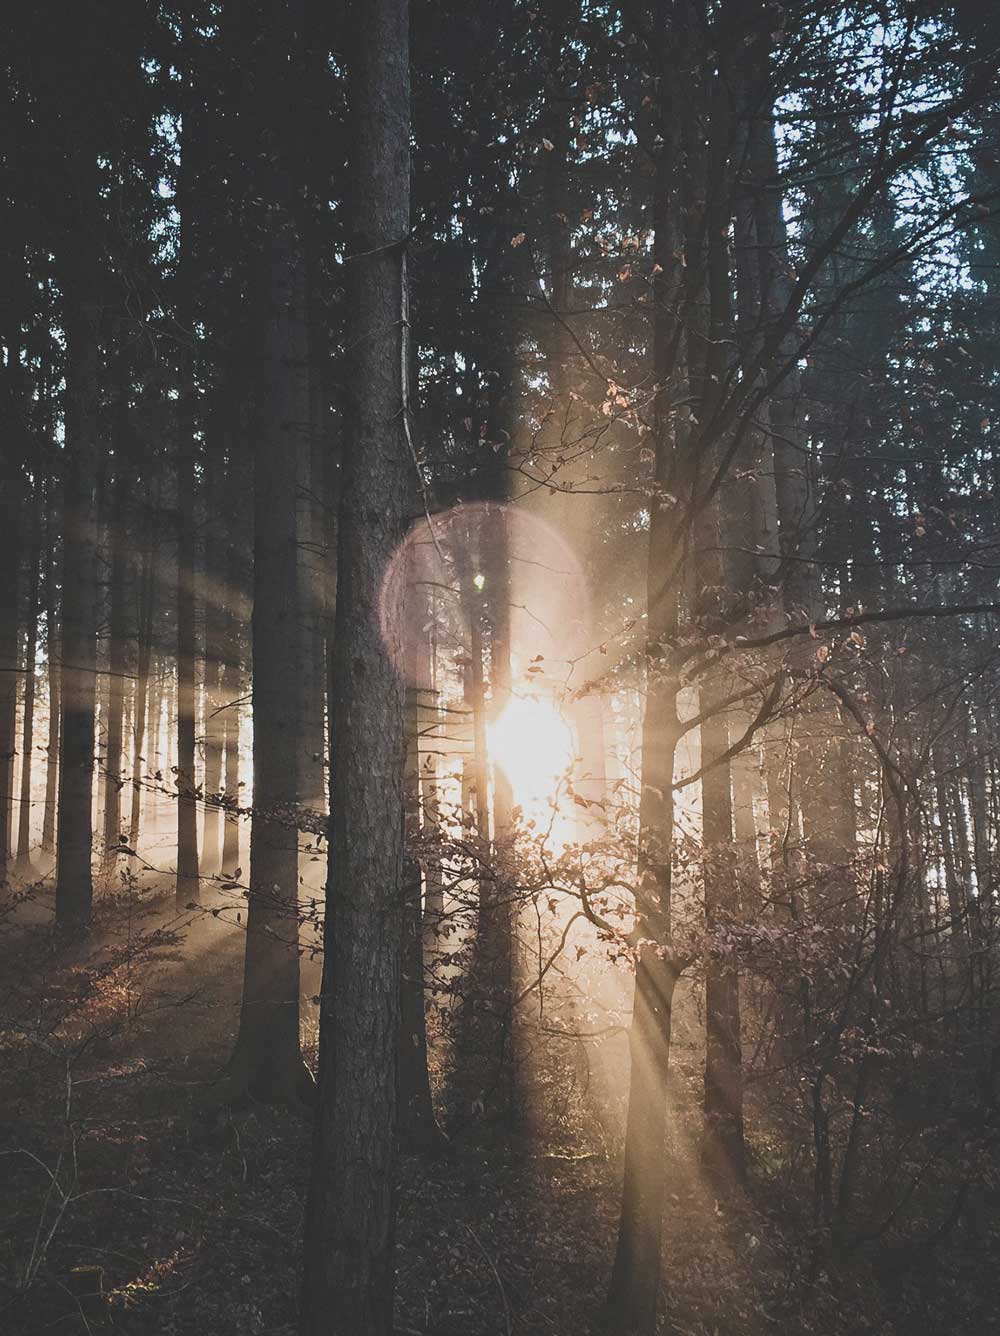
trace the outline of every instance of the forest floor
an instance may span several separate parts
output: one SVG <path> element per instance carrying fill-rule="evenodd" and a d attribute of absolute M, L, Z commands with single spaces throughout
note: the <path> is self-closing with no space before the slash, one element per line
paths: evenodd
<path fill-rule="evenodd" d="M 217 1081 L 232 1047 L 238 1016 L 243 934 L 227 916 L 177 914 L 164 886 L 101 899 L 86 945 L 62 942 L 53 934 L 51 894 L 43 889 L 0 922 L 0 1013 L 3 1054 L 0 1082 L 0 1332 L 8 1336 L 112 1330 L 137 1336 L 294 1336 L 300 1245 L 310 1149 L 309 1118 L 264 1105 L 234 1109 L 219 1102 Z M 399 1186 L 397 1333 L 407 1336 L 574 1336 L 599 1330 L 596 1319 L 611 1264 L 621 1180 L 618 1146 L 586 1108 L 590 1082 L 580 1078 L 579 1046 L 562 1043 L 548 1055 L 537 1086 L 544 1111 L 528 1134 L 506 1139 L 474 1116 L 457 1119 L 446 1152 L 430 1160 L 403 1158 Z M 891 1285 L 863 1268 L 807 1280 L 808 1241 L 773 1186 L 759 1180 L 736 1205 L 721 1206 L 708 1194 L 685 1149 L 697 1122 L 697 1058 L 678 1049 L 671 1140 L 671 1187 L 665 1224 L 666 1288 L 661 1332 L 694 1336 L 755 1336 L 759 1333 L 987 1333 L 1000 1331 L 1000 1273 L 991 1230 L 959 1233 L 935 1254 L 934 1268 L 898 1274 Z M 101 1267 L 105 1302 L 97 1309 L 77 1293 L 93 1275 L 80 1267 Z M 315 1019 L 304 1027 L 307 1055 L 314 1059 Z"/>

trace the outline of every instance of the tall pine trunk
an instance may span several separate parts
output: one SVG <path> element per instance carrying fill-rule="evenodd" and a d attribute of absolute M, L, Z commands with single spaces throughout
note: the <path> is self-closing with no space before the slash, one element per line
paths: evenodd
<path fill-rule="evenodd" d="M 89 923 L 93 894 L 92 868 L 98 601 L 97 596 L 100 329 L 101 303 L 99 238 L 100 202 L 97 150 L 83 131 L 88 116 L 81 79 L 75 87 L 74 127 L 70 145 L 70 179 L 76 202 L 77 228 L 65 240 L 64 283 L 66 351 L 65 396 L 65 455 L 60 753 L 57 851 L 56 920 L 59 925 L 79 928 Z"/>
<path fill-rule="evenodd" d="M 334 660 L 330 846 L 320 1038 L 319 1105 L 306 1224 L 302 1331 L 309 1336 L 391 1336 L 394 1272 L 396 1085 L 402 904 L 403 682 L 398 667 L 402 629 L 402 579 L 383 584 L 388 565 L 403 539 L 412 475 L 403 414 L 407 374 L 405 257 L 409 228 L 409 76 L 407 0 L 371 0 L 351 6 L 350 107 L 349 349 L 352 353 L 350 427 L 345 439 Z"/>
<path fill-rule="evenodd" d="M 310 1079 L 299 1052 L 298 790 L 301 696 L 296 680 L 300 667 L 300 572 L 297 517 L 299 464 L 308 418 L 304 275 L 292 151 L 301 37 L 299 10 L 267 5 L 256 51 L 257 93 L 264 111 L 256 167 L 259 199 L 264 203 L 257 248 L 254 320 L 257 334 L 256 436 L 254 458 L 253 679 L 253 810 L 250 847 L 250 885 L 240 1029 L 230 1071 L 234 1084 L 260 1098 L 284 1102 L 306 1093 Z"/>
<path fill-rule="evenodd" d="M 60 697 L 61 672 L 56 590 L 58 560 L 56 550 L 56 538 L 58 520 L 52 500 L 47 525 L 47 538 L 45 590 L 45 626 L 48 694 L 48 731 L 46 749 L 46 772 L 41 844 L 43 855 L 54 855 L 56 846 L 56 813 L 58 788 L 60 721 L 61 712 Z"/>
<path fill-rule="evenodd" d="M 243 565 L 236 531 L 239 512 L 234 503 L 227 514 L 226 595 L 223 654 L 224 658 L 220 691 L 223 706 L 224 742 L 225 753 L 223 783 L 225 806 L 222 843 L 221 869 L 229 875 L 240 867 L 240 819 L 238 813 L 240 794 L 240 732 L 241 710 L 239 699 L 241 687 L 239 611 L 242 601 Z M 229 491 L 236 483 L 231 476 L 228 482 Z"/>
<path fill-rule="evenodd" d="M 220 802 L 223 786 L 223 755 L 225 743 L 224 699 L 222 693 L 226 610 L 223 589 L 223 569 L 225 546 L 219 531 L 222 487 L 222 462 L 218 445 L 214 442 L 206 460 L 205 504 L 206 516 L 204 601 L 205 643 L 204 672 L 204 801 L 202 815 L 202 843 L 199 869 L 202 875 L 213 875 L 221 869 L 222 806 Z"/>
<path fill-rule="evenodd" d="M 672 1027 L 672 1002 L 680 967 L 671 946 L 671 916 L 675 759 L 679 736 L 677 679 L 664 646 L 678 633 L 678 587 L 667 575 L 675 520 L 666 506 L 652 504 L 647 569 L 647 681 L 641 741 L 642 786 L 639 819 L 639 880 L 635 929 L 643 943 L 638 953 L 629 1041 L 629 1098 L 625 1140 L 623 1186 L 616 1251 L 603 1317 L 615 1336 L 653 1336 L 661 1277 L 662 1226 L 666 1186 L 667 1085 Z M 670 408 L 678 337 L 673 314 L 677 283 L 676 238 L 671 209 L 677 158 L 677 126 L 669 79 L 671 35 L 666 10 L 661 8 L 657 29 L 655 59 L 661 75 L 653 207 L 655 276 L 653 288 L 654 452 L 654 487 L 666 493 L 676 487 L 677 464 Z"/>
<path fill-rule="evenodd" d="M 40 527 L 40 483 L 36 482 L 32 510 L 31 542 L 28 550 L 29 564 L 27 620 L 22 736 L 22 756 L 16 868 L 23 875 L 30 875 L 32 868 L 30 856 L 34 735 L 35 677 L 39 615 L 39 603 L 38 599 L 41 556 Z"/>
<path fill-rule="evenodd" d="M 181 226 L 177 308 L 180 344 L 180 381 L 178 389 L 176 489 L 177 735 L 177 848 L 176 899 L 179 907 L 200 900 L 197 834 L 197 807 L 195 761 L 196 733 L 196 650 L 194 549 L 195 541 L 196 398 L 195 365 L 195 248 L 197 244 L 196 202 L 199 183 L 196 165 L 201 128 L 196 109 L 198 93 L 194 57 L 196 38 L 192 32 L 185 36 L 185 93 L 181 148 L 180 205 Z"/>
<path fill-rule="evenodd" d="M 144 764 L 149 771 L 143 752 L 152 731 L 150 680 L 157 548 L 151 543 L 143 553 L 139 590 L 137 671 L 133 717 L 132 763 L 132 784 L 128 841 L 130 848 L 137 856 L 141 827 Z M 132 860 L 133 871 L 137 864 Z"/>
<path fill-rule="evenodd" d="M 19 469 L 10 455 L 5 454 L 0 475 L 0 568 L 5 573 L 0 582 L 0 885 L 5 885 L 12 851 L 10 847 L 11 815 L 14 799 L 14 758 L 16 746 L 16 725 L 18 682 L 18 647 L 19 637 L 18 600 L 19 534 L 23 484 Z M 19 341 L 11 346 L 19 348 Z"/>
<path fill-rule="evenodd" d="M 124 738 L 125 678 L 128 664 L 128 619 L 126 613 L 127 534 L 125 509 L 129 482 L 129 475 L 122 453 L 124 431 L 119 429 L 115 465 L 114 491 L 110 527 L 111 557 L 109 677 L 107 742 L 103 788 L 104 804 L 102 875 L 106 880 L 112 878 L 117 865 L 123 825 L 121 808 Z M 119 422 L 124 415 L 124 404 L 118 406 Z"/>

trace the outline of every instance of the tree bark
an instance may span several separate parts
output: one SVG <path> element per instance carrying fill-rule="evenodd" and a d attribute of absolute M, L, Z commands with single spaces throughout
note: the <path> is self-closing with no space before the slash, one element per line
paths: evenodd
<path fill-rule="evenodd" d="M 660 1288 L 663 1214 L 666 1184 L 666 1121 L 673 996 L 680 969 L 671 946 L 671 912 L 674 763 L 679 736 L 677 679 L 665 646 L 678 630 L 678 589 L 663 570 L 663 553 L 669 553 L 675 522 L 667 507 L 653 502 L 651 512 L 647 572 L 647 654 L 646 705 L 642 723 L 639 831 L 639 884 L 636 907 L 636 935 L 643 943 L 638 952 L 629 1043 L 629 1098 L 625 1140 L 623 1187 L 615 1258 L 603 1315 L 606 1327 L 617 1336 L 653 1336 Z M 675 308 L 677 281 L 676 238 L 671 209 L 677 163 L 677 118 L 670 72 L 671 34 L 666 7 L 659 8 L 653 56 L 660 80 L 653 209 L 655 278 L 653 287 L 654 487 L 666 494 L 676 487 L 677 462 L 671 410 L 677 343 Z"/>
<path fill-rule="evenodd" d="M 184 104 L 179 195 L 181 226 L 177 305 L 180 346 L 176 496 L 177 582 L 176 586 L 177 642 L 177 863 L 175 894 L 178 907 L 200 902 L 195 759 L 196 740 L 195 527 L 195 474 L 197 454 L 195 431 L 197 392 L 195 377 L 195 251 L 197 244 L 197 211 L 199 135 L 201 128 L 197 107 L 198 97 L 195 52 L 196 36 L 190 32 L 184 34 Z"/>
<path fill-rule="evenodd" d="M 124 741 L 123 721 L 125 697 L 125 679 L 128 663 L 128 619 L 126 615 L 126 572 L 127 560 L 126 501 L 129 483 L 129 473 L 123 455 L 124 431 L 120 428 L 125 405 L 118 404 L 119 424 L 111 521 L 110 643 L 107 740 L 103 781 L 104 806 L 103 841 L 101 875 L 106 880 L 112 879 L 118 863 L 122 831 L 121 793 L 123 786 L 122 757 Z M 124 386 L 119 386 L 119 393 L 124 394 Z"/>
<path fill-rule="evenodd" d="M 83 131 L 89 112 L 84 103 L 85 88 L 76 86 L 71 113 L 70 174 L 76 201 L 78 227 L 65 240 L 64 287 L 66 333 L 65 450 L 61 703 L 56 898 L 56 922 L 79 930 L 89 922 L 93 896 L 92 866 L 97 646 L 97 579 L 99 444 L 99 391 L 101 303 L 99 236 L 100 202 L 97 150 Z"/>
<path fill-rule="evenodd" d="M 19 627 L 18 604 L 19 534 L 23 484 L 18 466 L 9 456 L 5 455 L 0 476 L 0 568 L 9 573 L 7 578 L 0 580 L 0 885 L 5 885 L 12 851 L 10 847 L 11 815 L 14 802 L 14 758 L 16 746 L 16 722 L 18 683 L 18 655 Z M 19 339 L 13 346 L 19 348 Z"/>
<path fill-rule="evenodd" d="M 403 855 L 403 912 L 400 991 L 400 1021 L 398 1066 L 399 1144 L 408 1153 L 432 1153 L 442 1145 L 443 1138 L 435 1117 L 428 1070 L 424 986 L 422 888 L 420 865 L 408 848 Z M 419 681 L 407 691 L 406 712 L 406 755 L 404 777 L 404 838 L 408 843 L 418 836 L 420 824 L 420 722 L 426 689 Z"/>
<path fill-rule="evenodd" d="M 128 842 L 137 857 L 141 826 L 144 757 L 143 752 L 148 740 L 152 742 L 153 728 L 150 680 L 154 610 L 156 585 L 156 567 L 157 547 L 152 543 L 144 550 L 139 590 L 137 670 L 133 725 L 132 785 Z M 134 857 L 130 862 L 134 871 L 137 865 Z"/>
<path fill-rule="evenodd" d="M 407 372 L 405 255 L 409 229 L 409 77 L 407 0 L 371 0 L 353 5 L 348 25 L 354 42 L 349 68 L 350 129 L 349 332 L 352 430 L 346 436 L 339 540 L 332 741 L 331 832 L 320 1037 L 320 1097 L 306 1225 L 302 1331 L 308 1336 L 391 1336 L 394 1276 L 396 1065 L 399 1012 L 404 734 L 402 681 L 396 668 L 401 638 L 402 580 L 383 582 L 391 556 L 403 540 L 412 476 L 403 415 Z"/>
<path fill-rule="evenodd" d="M 223 762 L 225 730 L 223 685 L 225 621 L 226 615 L 224 592 L 224 542 L 220 533 L 222 502 L 222 464 L 220 444 L 214 440 L 207 453 L 205 473 L 205 506 L 206 516 L 204 601 L 205 646 L 203 690 L 204 706 L 204 798 L 202 814 L 202 840 L 199 867 L 201 875 L 212 875 L 220 871 L 221 861 Z"/>
<path fill-rule="evenodd" d="M 32 511 L 31 541 L 28 552 L 29 568 L 23 711 L 21 781 L 18 813 L 17 870 L 24 876 L 31 875 L 31 826 L 34 735 L 35 667 L 37 648 L 39 613 L 38 589 L 41 558 L 39 484 L 36 480 Z"/>
<path fill-rule="evenodd" d="M 41 844 L 42 853 L 54 856 L 56 845 L 56 812 L 58 785 L 61 705 L 60 700 L 60 688 L 61 672 L 56 590 L 58 560 L 56 550 L 56 539 L 58 516 L 52 499 L 47 524 L 47 564 L 45 584 L 45 626 L 48 690 L 48 733 L 46 749 L 46 779 Z"/>
<path fill-rule="evenodd" d="M 308 420 L 304 274 L 292 150 L 302 32 L 299 9 L 267 4 L 255 54 L 258 97 L 266 111 L 257 148 L 257 194 L 264 205 L 256 253 L 255 312 L 258 375 L 254 468 L 253 665 L 253 808 L 250 843 L 250 884 L 240 1028 L 229 1072 L 237 1089 L 276 1102 L 295 1100 L 307 1092 L 312 1080 L 301 1058 L 299 1032 L 298 778 L 300 770 L 301 694 L 296 684 L 300 663 L 300 573 L 297 516 L 299 461 Z"/>

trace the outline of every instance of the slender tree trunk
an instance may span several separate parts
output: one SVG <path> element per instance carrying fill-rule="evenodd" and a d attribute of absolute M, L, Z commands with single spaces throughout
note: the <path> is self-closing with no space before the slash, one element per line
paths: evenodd
<path fill-rule="evenodd" d="M 701 765 L 708 768 L 701 781 L 706 926 L 710 940 L 705 983 L 706 1050 L 702 1158 L 719 1191 L 725 1191 L 745 1178 L 740 990 L 736 963 L 723 954 L 717 936 L 740 916 L 733 838 L 732 780 L 729 760 L 724 758 L 730 743 L 728 719 L 721 705 L 725 685 L 712 674 L 701 690 L 701 703 L 708 716 L 701 728 Z M 705 158 L 704 249 L 706 334 L 703 357 L 695 355 L 689 333 L 689 380 L 698 397 L 697 419 L 706 423 L 714 418 L 734 336 L 728 239 L 732 195 L 730 158 L 736 133 L 731 94 L 718 74 L 707 74 L 703 98 L 709 115 Z M 702 629 L 708 633 L 754 604 L 754 568 L 727 549 L 738 548 L 744 517 L 733 524 L 722 496 L 704 511 L 700 526 L 701 542 L 694 559 L 696 603 L 702 614 Z M 721 34 L 726 59 L 734 34 L 732 30 Z M 688 265 L 700 263 L 694 253 L 689 253 Z M 726 590 L 735 607 L 726 606 Z"/>
<path fill-rule="evenodd" d="M 31 875 L 31 829 L 35 687 L 39 610 L 39 576 L 41 560 L 39 483 L 36 482 L 32 513 L 32 541 L 29 548 L 29 570 L 22 737 L 22 755 L 20 796 L 18 816 L 17 869 L 21 874 Z"/>
<path fill-rule="evenodd" d="M 152 544 L 144 551 L 139 593 L 137 670 L 133 726 L 132 786 L 129 829 L 129 846 L 138 856 L 138 843 L 140 839 L 144 766 L 147 772 L 150 768 L 143 754 L 148 739 L 152 741 L 153 727 L 150 680 L 156 577 L 157 548 Z M 133 858 L 132 866 L 135 871 L 136 864 Z"/>
<path fill-rule="evenodd" d="M 195 361 L 197 209 L 201 123 L 199 112 L 195 53 L 197 38 L 192 31 L 185 35 L 185 99 L 182 136 L 179 199 L 181 226 L 177 308 L 180 344 L 176 497 L 177 578 L 176 593 L 177 627 L 177 847 L 176 902 L 181 907 L 200 900 L 197 830 L 196 727 L 195 529 L 196 407 Z"/>
<path fill-rule="evenodd" d="M 232 500 L 228 516 L 224 658 L 220 691 L 223 707 L 225 761 L 223 783 L 225 802 L 221 869 L 230 875 L 240 868 L 240 818 L 237 810 L 240 804 L 240 742 L 241 708 L 239 700 L 241 687 L 239 610 L 242 602 L 243 568 L 237 532 L 239 511 Z M 236 484 L 231 465 L 228 489 L 231 493 Z"/>
<path fill-rule="evenodd" d="M 306 1225 L 302 1331 L 308 1336 L 390 1336 L 393 1324 L 397 1038 L 399 1029 L 404 731 L 402 685 L 394 662 L 401 640 L 402 579 L 382 585 L 388 563 L 402 541 L 413 478 L 402 413 L 408 367 L 405 255 L 409 228 L 409 81 L 407 0 L 372 0 L 354 4 L 348 22 L 354 45 L 349 64 L 351 191 L 349 294 L 352 399 L 339 538 L 332 744 L 331 831 L 320 1048 L 320 1097 Z"/>
<path fill-rule="evenodd" d="M 401 1148 L 410 1153 L 428 1153 L 438 1149 L 443 1140 L 435 1118 L 428 1070 L 424 988 L 422 889 L 420 864 L 407 849 L 403 865 L 403 911 L 400 992 L 400 1022 L 398 1067 L 399 1139 Z M 419 732 L 424 688 L 419 682 L 408 689 L 406 708 L 406 732 L 407 740 L 404 782 L 404 838 L 410 842 L 418 836 L 420 824 L 420 763 Z"/>
<path fill-rule="evenodd" d="M 240 866 L 240 820 L 238 811 L 240 796 L 239 790 L 240 760 L 239 738 L 241 714 L 237 698 L 240 687 L 239 666 L 227 660 L 223 676 L 222 694 L 225 704 L 224 712 L 225 730 L 224 742 L 225 748 L 224 786 L 225 806 L 221 868 L 225 872 L 233 874 Z"/>
<path fill-rule="evenodd" d="M 717 1186 L 726 1187 L 745 1178 L 745 1153 L 743 1133 L 743 1096 L 739 978 L 735 963 L 716 946 L 710 947 L 705 984 L 706 1046 L 703 1159 Z M 731 778 L 729 764 L 716 765 L 702 780 L 706 928 L 710 935 L 726 929 L 739 914 L 738 884 L 733 847 Z M 730 744 L 726 717 L 719 713 L 702 726 L 702 765 L 721 755 Z M 711 707 L 711 692 L 704 692 L 703 699 Z"/>
<path fill-rule="evenodd" d="M 74 120 L 80 119 L 70 147 L 71 175 L 78 203 L 78 227 L 67 237 L 64 282 L 66 353 L 65 452 L 61 704 L 56 900 L 56 922 L 63 926 L 81 928 L 89 922 L 92 900 L 93 797 L 97 652 L 98 438 L 101 303 L 98 225 L 100 206 L 97 152 L 82 131 L 86 113 L 81 105 Z"/>
<path fill-rule="evenodd" d="M 493 1043 L 500 1057 L 498 1113 L 509 1131 L 513 1129 L 524 1113 L 519 1096 L 516 1018 L 513 1007 L 517 964 L 515 957 L 517 907 L 515 903 L 516 884 L 513 867 L 514 799 L 511 783 L 501 767 L 493 766 L 493 816 L 495 883 L 479 927 L 488 953 L 492 1010 L 499 1021 L 500 1033 Z M 486 521 L 487 558 L 486 562 L 490 636 L 492 708 L 498 716 L 509 702 L 511 691 L 510 540 L 505 493 L 500 489 L 499 504 L 492 507 Z M 514 392 L 508 387 L 508 402 Z"/>
<path fill-rule="evenodd" d="M 648 663 L 642 734 L 637 934 L 644 943 L 638 953 L 629 1044 L 629 1099 L 625 1141 L 623 1187 L 615 1258 L 603 1317 L 614 1336 L 652 1336 L 655 1328 L 662 1259 L 662 1225 L 665 1200 L 667 1096 L 673 996 L 680 968 L 670 943 L 675 754 L 679 736 L 676 677 L 663 647 L 678 629 L 678 594 L 663 570 L 663 552 L 669 553 L 674 520 L 665 506 L 652 505 L 647 574 Z M 675 487 L 676 455 L 671 417 L 672 379 L 677 348 L 673 313 L 677 280 L 676 239 L 671 213 L 676 165 L 677 127 L 668 56 L 671 33 L 665 8 L 658 17 L 655 56 L 660 73 L 661 96 L 654 187 L 654 257 L 655 261 L 653 333 L 655 486 L 667 493 Z"/>
<path fill-rule="evenodd" d="M 56 611 L 56 575 L 57 561 L 53 520 L 51 513 L 48 525 L 48 546 L 46 580 L 46 640 L 48 691 L 48 736 L 46 750 L 46 777 L 41 848 L 46 855 L 54 855 L 56 846 L 56 813 L 58 785 L 61 707 L 60 702 L 60 684 L 61 676 L 59 635 Z"/>
<path fill-rule="evenodd" d="M 6 355 L 2 389 L 9 415 L 5 420 L 5 435 L 12 438 L 0 452 L 0 886 L 6 886 L 13 853 L 14 810 L 16 803 L 14 780 L 14 761 L 16 750 L 20 636 L 21 513 L 27 489 L 17 441 L 17 422 L 26 417 L 29 394 L 26 367 L 21 363 L 25 338 L 24 327 L 30 316 L 27 273 L 27 254 L 16 227 L 12 231 L 11 263 L 3 269 L 10 288 L 4 312 Z M 15 209 L 12 219 L 20 217 Z"/>
<path fill-rule="evenodd" d="M 222 693 L 226 609 L 223 590 L 224 544 L 219 532 L 220 527 L 222 462 L 217 444 L 206 462 L 205 508 L 207 517 L 205 545 L 204 615 L 205 627 L 204 688 L 204 799 L 202 815 L 202 845 L 199 871 L 204 875 L 213 875 L 221 869 L 222 806 L 220 802 L 223 788 L 222 772 L 225 737 L 224 699 Z"/>
<path fill-rule="evenodd" d="M 308 359 L 309 429 L 303 461 L 305 492 L 302 498 L 303 535 L 309 541 L 304 553 L 303 622 L 309 670 L 304 682 L 302 803 L 324 813 L 328 804 L 327 699 L 330 677 L 329 646 L 335 570 L 330 504 L 335 491 L 337 465 L 330 405 L 331 353 L 325 294 L 324 258 L 327 250 L 327 206 L 332 168 L 330 122 L 330 10 L 323 0 L 305 0 L 305 57 L 306 121 L 310 128 L 304 162 L 306 214 L 303 225 Z"/>
<path fill-rule="evenodd" d="M 106 881 L 112 878 L 118 862 L 122 830 L 121 794 L 123 786 L 122 754 L 124 747 L 123 719 L 125 695 L 125 677 L 128 665 L 128 620 L 126 614 L 126 572 L 127 558 L 126 505 L 129 477 L 122 454 L 123 431 L 119 429 L 119 448 L 116 452 L 114 491 L 111 520 L 110 644 L 107 743 L 104 771 L 104 810 L 102 876 Z M 124 405 L 118 405 L 119 417 L 124 416 Z"/>
<path fill-rule="evenodd" d="M 422 715 L 425 733 L 429 741 L 428 751 L 422 764 L 421 782 L 424 829 L 435 837 L 440 837 L 441 808 L 437 750 L 440 745 L 441 723 L 442 717 L 438 701 L 437 628 L 436 624 L 437 592 L 429 589 L 427 603 L 429 622 L 427 652 L 429 667 L 429 686 Z M 426 869 L 423 924 L 423 952 L 425 964 L 432 962 L 436 954 L 440 952 L 445 910 L 444 879 L 440 857 L 434 856 Z"/>
<path fill-rule="evenodd" d="M 19 631 L 18 605 L 19 535 L 23 483 L 17 466 L 9 457 L 5 457 L 0 476 L 0 568 L 7 574 L 0 581 L 0 885 L 5 885 L 11 858 L 10 837 L 14 799 L 14 768 L 18 683 L 18 653 Z M 20 348 L 20 339 L 11 346 Z"/>

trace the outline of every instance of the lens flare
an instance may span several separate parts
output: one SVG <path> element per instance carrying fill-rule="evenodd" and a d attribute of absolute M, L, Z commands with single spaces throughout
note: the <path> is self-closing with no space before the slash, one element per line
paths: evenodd
<path fill-rule="evenodd" d="M 575 752 L 573 732 L 561 713 L 552 705 L 542 700 L 526 698 L 512 698 L 488 729 L 488 744 L 491 757 L 503 770 L 512 788 L 515 802 L 526 807 L 549 801 L 556 792 L 559 779 L 574 761 Z"/>

